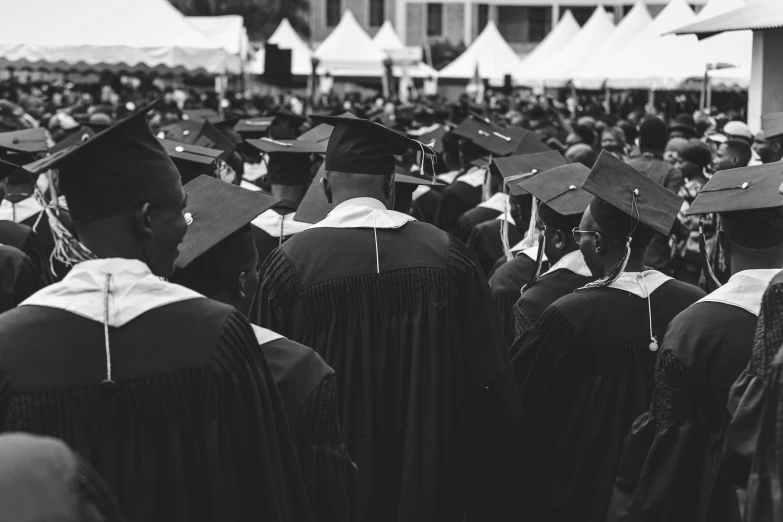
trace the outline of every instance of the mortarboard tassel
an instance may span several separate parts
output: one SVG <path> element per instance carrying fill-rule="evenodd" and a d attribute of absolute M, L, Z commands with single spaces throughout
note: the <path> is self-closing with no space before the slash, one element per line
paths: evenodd
<path fill-rule="evenodd" d="M 525 234 L 521 247 L 523 249 L 527 249 L 536 246 L 536 239 L 538 235 L 538 231 L 536 227 L 538 204 L 537 198 L 533 197 L 532 200 L 531 215 L 529 227 Z"/>
<path fill-rule="evenodd" d="M 107 377 L 100 384 L 99 389 L 101 394 L 105 396 L 115 396 L 117 391 L 116 384 L 112 378 L 111 359 L 111 355 L 109 337 L 109 302 L 110 292 L 111 274 L 107 274 L 104 289 L 104 331 L 105 345 L 106 361 Z"/>
<path fill-rule="evenodd" d="M 527 284 L 524 285 L 521 292 L 522 293 L 532 286 L 533 286 L 540 276 L 543 263 L 543 259 L 545 240 L 545 236 L 546 226 L 544 225 L 540 231 L 539 236 L 539 240 L 536 261 L 536 266 Z"/>
<path fill-rule="evenodd" d="M 651 310 L 651 296 L 647 285 L 646 280 L 643 274 L 638 274 L 638 277 L 640 277 L 644 286 L 648 308 L 649 329 L 650 337 L 650 342 L 649 347 L 650 351 L 655 352 L 659 349 L 658 339 L 653 335 L 652 319 Z"/>
<path fill-rule="evenodd" d="M 700 216 L 699 221 L 699 247 L 701 256 L 702 266 L 705 275 L 707 290 L 711 292 L 722 286 L 715 274 L 712 265 L 709 260 L 704 232 L 703 216 Z M 715 245 L 717 258 L 717 250 L 719 246 L 717 239 Z"/>
<path fill-rule="evenodd" d="M 492 196 L 491 191 L 491 175 L 489 171 L 489 166 L 492 162 L 492 154 L 489 157 L 489 162 L 487 166 L 483 167 L 485 177 L 484 182 L 482 188 L 482 202 L 487 201 Z"/>
<path fill-rule="evenodd" d="M 507 262 L 512 260 L 513 256 L 509 242 L 508 233 L 508 229 L 509 197 L 504 199 L 501 220 L 501 225 L 500 230 L 502 247 Z M 506 193 L 507 186 L 504 182 L 504 193 Z"/>
<path fill-rule="evenodd" d="M 43 208 L 50 226 L 54 241 L 54 248 L 50 257 L 50 269 L 53 275 L 57 276 L 53 262 L 55 259 L 67 266 L 72 266 L 81 262 L 97 258 L 94 254 L 71 234 L 69 230 L 61 223 L 55 214 L 52 206 L 46 202 L 38 189 L 36 189 L 34 194 L 39 203 Z"/>

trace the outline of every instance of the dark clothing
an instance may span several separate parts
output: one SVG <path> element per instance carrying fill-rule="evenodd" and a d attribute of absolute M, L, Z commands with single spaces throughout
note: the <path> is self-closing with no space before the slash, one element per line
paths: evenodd
<path fill-rule="evenodd" d="M 628 159 L 627 163 L 652 180 L 678 195 L 683 184 L 683 177 L 681 171 L 669 163 L 658 157 L 646 153 L 639 157 Z M 656 233 L 646 251 L 645 260 L 646 265 L 668 275 L 672 275 L 671 249 L 669 245 L 669 237 L 661 234 Z"/>
<path fill-rule="evenodd" d="M 64 277 L 70 269 L 56 259 L 52 261 L 56 275 L 52 275 L 49 263 L 49 260 L 55 247 L 55 239 L 48 219 L 44 211 L 21 222 L 21 224 L 31 227 L 35 232 L 40 242 L 41 248 L 45 256 L 47 272 L 52 281 L 58 281 Z M 76 234 L 72 224 L 70 213 L 64 209 L 59 209 L 58 220 L 75 238 Z"/>
<path fill-rule="evenodd" d="M 53 277 L 49 262 L 49 258 L 45 253 L 41 245 L 37 235 L 29 226 L 7 220 L 0 220 L 0 245 L 6 245 L 14 247 L 26 254 L 32 264 L 35 268 L 44 284 L 48 284 L 52 282 Z"/>
<path fill-rule="evenodd" d="M 500 318 L 507 344 L 509 348 L 515 339 L 515 325 L 513 307 L 519 298 L 522 288 L 528 283 L 536 268 L 536 262 L 521 252 L 517 257 L 499 266 L 489 282 L 495 304 Z"/>
<path fill-rule="evenodd" d="M 475 227 L 472 232 L 467 244 L 468 249 L 475 254 L 481 268 L 485 275 L 489 274 L 498 259 L 504 256 L 501 234 L 502 220 L 493 219 L 493 220 L 482 223 Z M 513 246 L 522 241 L 523 235 L 518 231 L 516 226 L 512 223 L 508 223 L 508 242 L 509 246 Z"/>
<path fill-rule="evenodd" d="M 598 522 L 605 518 L 625 437 L 634 420 L 648 409 L 653 387 L 653 374 L 657 353 L 649 349 L 650 340 L 648 300 L 626 291 L 613 288 L 598 288 L 567 295 L 548 307 L 523 342 L 512 363 L 519 386 L 519 395 L 523 413 L 521 446 L 524 452 L 522 463 L 529 495 L 531 518 L 537 520 Z M 661 339 L 673 317 L 705 295 L 700 289 L 670 279 L 654 291 L 649 299 L 652 315 L 653 334 Z"/>
<path fill-rule="evenodd" d="M 258 254 L 259 267 L 271 252 L 293 236 L 293 234 L 286 235 L 283 229 L 283 236 L 274 237 L 262 229 L 256 226 L 251 226 L 253 238 Z M 272 211 L 282 216 L 288 215 L 296 211 L 297 207 L 295 203 L 287 201 L 283 201 L 276 206 Z"/>
<path fill-rule="evenodd" d="M 107 375 L 103 324 L 66 311 L 40 306 L 23 306 L 0 315 L 0 428 L 4 431 L 24 431 L 61 438 L 89 461 L 104 478 L 130 521 L 178 521 L 311 520 L 305 485 L 296 466 L 296 455 L 283 406 L 266 362 L 258 356 L 258 344 L 247 321 L 234 308 L 206 299 L 191 299 L 149 310 L 121 327 L 110 329 L 111 357 L 116 393 L 108 395 L 97 386 Z"/>
<path fill-rule="evenodd" d="M 488 221 L 493 220 L 499 216 L 501 212 L 495 209 L 478 206 L 469 210 L 460 216 L 458 220 L 459 224 L 459 237 L 462 242 L 467 245 L 470 237 L 477 226 Z"/>
<path fill-rule="evenodd" d="M 15 307 L 45 285 L 40 274 L 27 255 L 20 250 L 14 247 L 0 244 L 0 314 Z"/>
<path fill-rule="evenodd" d="M 442 194 L 439 210 L 437 215 L 436 224 L 440 229 L 456 236 L 459 236 L 459 217 L 466 212 L 480 204 L 482 200 L 482 186 L 474 187 L 458 180 L 444 190 Z"/>
<path fill-rule="evenodd" d="M 303 479 L 307 489 L 315 521 L 352 521 L 352 506 L 356 477 L 356 470 L 342 441 L 337 406 L 337 385 L 334 372 L 313 350 L 287 339 L 283 338 L 259 345 L 279 391 L 289 421 Z"/>
<path fill-rule="evenodd" d="M 740 512 L 734 488 L 726 478 L 721 467 L 725 433 L 731 417 L 726 407 L 729 390 L 750 358 L 757 317 L 748 311 L 731 305 L 715 302 L 702 302 L 692 306 L 676 317 L 669 326 L 656 367 L 655 385 L 650 410 L 636 420 L 626 440 L 607 519 L 613 521 L 714 521 L 741 522 Z"/>
<path fill-rule="evenodd" d="M 442 198 L 442 192 L 432 189 L 412 201 L 410 215 L 420 221 L 435 225 Z"/>
<path fill-rule="evenodd" d="M 270 255 L 262 269 L 259 288 L 260 324 L 315 349 L 337 373 L 341 426 L 346 444 L 359 469 L 356 512 L 358 521 L 461 521 L 467 512 L 469 519 L 506 520 L 515 488 L 511 433 L 515 421 L 514 384 L 504 340 L 487 284 L 473 257 L 458 240 L 430 225 L 414 221 L 396 229 L 377 229 L 377 249 L 374 229 L 315 228 L 300 233 Z"/>

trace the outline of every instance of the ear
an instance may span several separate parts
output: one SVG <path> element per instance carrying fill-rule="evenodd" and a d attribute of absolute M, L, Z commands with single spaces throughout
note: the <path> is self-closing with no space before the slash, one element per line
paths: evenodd
<path fill-rule="evenodd" d="M 235 287 L 237 298 L 237 300 L 243 300 L 246 296 L 246 272 L 243 272 L 238 276 Z"/>
<path fill-rule="evenodd" d="M 567 245 L 567 237 L 562 230 L 556 229 L 553 238 L 554 245 L 557 249 L 561 250 L 565 249 Z"/>
<path fill-rule="evenodd" d="M 332 195 L 331 190 L 328 179 L 324 176 L 323 178 L 322 176 L 319 182 L 326 197 L 328 202 L 332 204 Z"/>
<path fill-rule="evenodd" d="M 149 202 L 143 204 L 139 210 L 137 210 L 133 216 L 135 228 L 140 235 L 144 237 L 149 237 L 153 234 L 151 222 L 151 206 Z"/>
<path fill-rule="evenodd" d="M 597 254 L 602 254 L 606 247 L 606 242 L 600 233 L 595 233 L 597 234 L 593 234 L 594 248 Z"/>
<path fill-rule="evenodd" d="M 717 232 L 717 238 L 719 245 L 721 249 L 724 253 L 724 259 L 730 259 L 731 250 L 730 247 L 730 243 L 726 234 L 721 228 Z"/>

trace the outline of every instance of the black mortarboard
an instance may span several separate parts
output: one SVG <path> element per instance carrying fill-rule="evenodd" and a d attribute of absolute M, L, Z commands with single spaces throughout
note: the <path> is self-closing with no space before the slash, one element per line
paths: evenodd
<path fill-rule="evenodd" d="M 96 134 L 90 127 L 82 126 L 81 128 L 60 142 L 54 145 L 49 151 L 52 154 L 65 149 L 77 143 L 91 138 Z"/>
<path fill-rule="evenodd" d="M 144 203 L 157 200 L 162 193 L 178 189 L 181 185 L 179 172 L 160 142 L 153 136 L 144 116 L 157 104 L 152 103 L 127 117 L 106 130 L 85 141 L 81 141 L 54 154 L 25 166 L 26 170 L 38 174 L 52 168 L 59 168 L 59 186 L 68 201 L 68 207 L 74 221 L 83 222 L 100 220 L 130 211 Z"/>
<path fill-rule="evenodd" d="M 550 169 L 522 181 L 519 185 L 539 200 L 541 204 L 538 209 L 538 213 L 544 223 L 562 230 L 572 228 L 572 223 L 579 220 L 590 203 L 593 196 L 582 188 L 583 184 L 590 172 L 588 168 L 580 164 L 569 164 Z"/>
<path fill-rule="evenodd" d="M 197 258 L 279 202 L 277 199 L 259 192 L 250 191 L 226 182 L 206 176 L 200 176 L 184 187 L 188 197 L 187 209 L 189 225 L 187 233 L 179 249 L 179 255 L 176 262 L 177 268 L 184 268 Z"/>
<path fill-rule="evenodd" d="M 441 154 L 444 152 L 444 147 L 443 140 L 447 132 L 448 132 L 445 126 L 441 125 L 437 129 L 424 133 L 418 137 L 419 141 L 431 147 L 436 153 Z"/>
<path fill-rule="evenodd" d="M 19 153 L 38 153 L 47 151 L 47 142 L 44 128 L 34 128 L 8 132 L 0 133 L 0 151 L 5 151 Z"/>
<path fill-rule="evenodd" d="M 299 129 L 306 120 L 304 116 L 298 115 L 288 110 L 284 109 L 270 112 L 274 119 L 268 130 L 269 136 L 276 139 L 295 139 L 299 134 Z"/>
<path fill-rule="evenodd" d="M 567 164 L 565 160 L 559 152 L 550 149 L 546 152 L 511 156 L 493 159 L 493 166 L 500 174 L 508 186 L 512 196 L 523 196 L 529 193 L 520 184 L 523 178 Z"/>
<path fill-rule="evenodd" d="M 328 141 L 332 133 L 334 126 L 324 123 L 320 123 L 302 134 L 297 139 L 305 141 L 326 142 Z M 339 116 L 343 117 L 358 119 L 356 116 L 349 112 L 345 112 Z"/>
<path fill-rule="evenodd" d="M 717 213 L 722 216 L 722 226 L 729 234 L 732 242 L 750 248 L 762 249 L 780 245 L 783 241 L 783 204 L 778 189 L 783 182 L 783 163 L 771 163 L 735 169 L 725 170 L 717 172 L 702 189 L 697 197 L 686 212 L 687 215 Z"/>
<path fill-rule="evenodd" d="M 322 164 L 318 172 L 311 183 L 295 214 L 294 220 L 306 223 L 314 224 L 323 220 L 336 205 L 328 202 L 319 181 L 325 174 L 325 164 Z"/>
<path fill-rule="evenodd" d="M 769 140 L 783 136 L 783 112 L 775 112 L 777 113 L 763 114 L 762 117 L 762 128 L 765 134 L 765 139 Z"/>
<path fill-rule="evenodd" d="M 653 181 L 610 153 L 603 150 L 583 185 L 583 189 L 595 196 L 590 204 L 591 214 L 605 236 L 616 241 L 625 242 L 629 236 L 633 235 L 633 248 L 640 248 L 647 245 L 652 238 L 652 231 L 665 235 L 669 234 L 682 204 L 682 199 L 669 190 Z"/>
<path fill-rule="evenodd" d="M 5 179 L 21 170 L 23 172 L 25 171 L 17 164 L 0 159 L 0 181 L 3 181 Z M 27 175 L 29 179 L 29 172 Z"/>
<path fill-rule="evenodd" d="M 493 124 L 489 119 L 483 118 L 472 113 L 469 118 L 464 121 L 452 131 L 457 136 L 461 137 L 470 141 L 482 149 L 496 156 L 505 156 L 511 154 L 516 148 L 519 142 L 524 136 L 528 132 L 519 127 L 514 127 L 505 129 Z"/>
<path fill-rule="evenodd" d="M 322 143 L 294 140 L 272 140 L 268 138 L 262 138 L 258 140 L 248 140 L 248 144 L 263 152 L 270 154 L 267 163 L 267 178 L 271 184 L 284 185 L 306 185 L 311 181 L 310 160 L 310 154 L 324 154 L 326 150 L 326 143 Z"/>
<path fill-rule="evenodd" d="M 242 119 L 238 122 L 234 128 L 235 131 L 245 139 L 253 139 L 262 137 L 266 135 L 275 117 L 261 117 Z"/>
<path fill-rule="evenodd" d="M 552 149 L 540 140 L 534 132 L 527 132 L 518 143 L 512 155 L 520 155 L 537 153 L 550 151 Z"/>
<path fill-rule="evenodd" d="M 205 121 L 214 123 L 222 121 L 222 118 L 219 113 L 211 109 L 185 109 L 182 116 L 184 120 L 199 122 L 205 122 Z"/>
<path fill-rule="evenodd" d="M 181 175 L 181 180 L 183 185 L 193 180 L 202 175 L 207 175 L 211 177 L 216 177 L 216 171 L 217 163 L 222 153 L 220 150 L 213 149 L 162 139 L 160 139 L 161 144 L 172 159 Z"/>
<path fill-rule="evenodd" d="M 422 185 L 429 186 L 444 187 L 447 185 L 438 179 L 433 181 L 432 177 L 420 175 L 420 172 L 406 171 L 398 165 L 395 169 L 395 183 L 401 183 L 399 184 L 422 186 Z"/>
<path fill-rule="evenodd" d="M 236 148 L 236 144 L 230 139 L 219 131 L 213 124 L 208 121 L 195 121 L 189 120 L 179 122 L 165 127 L 159 132 L 158 136 L 169 140 L 194 145 L 201 147 L 215 149 L 221 151 L 221 159 L 225 160 L 232 155 Z"/>
<path fill-rule="evenodd" d="M 327 147 L 325 165 L 326 170 L 371 175 L 390 175 L 394 170 L 394 155 L 401 155 L 410 150 L 420 150 L 427 154 L 435 155 L 433 150 L 414 140 L 379 124 L 357 118 L 320 116 L 312 118 L 319 122 L 327 123 L 335 127 Z"/>

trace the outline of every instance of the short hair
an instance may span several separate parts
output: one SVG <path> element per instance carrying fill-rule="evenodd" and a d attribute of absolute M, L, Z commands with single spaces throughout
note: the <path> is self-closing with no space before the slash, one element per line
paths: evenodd
<path fill-rule="evenodd" d="M 669 138 L 668 133 L 668 127 L 665 122 L 656 116 L 649 116 L 641 124 L 639 128 L 639 139 L 640 149 L 652 151 L 664 151 L 666 147 Z"/>
<path fill-rule="evenodd" d="M 596 134 L 593 130 L 586 126 L 582 125 L 576 125 L 573 129 L 574 133 L 579 136 L 583 143 L 592 146 L 595 144 L 596 138 Z"/>
<path fill-rule="evenodd" d="M 709 166 L 712 162 L 712 153 L 708 145 L 697 139 L 691 139 L 680 153 L 680 158 L 695 164 L 703 168 Z"/>
<path fill-rule="evenodd" d="M 748 165 L 752 157 L 752 151 L 750 145 L 742 139 L 730 139 L 725 142 L 726 149 L 733 155 L 739 159 L 739 163 L 736 167 L 744 167 Z"/>

